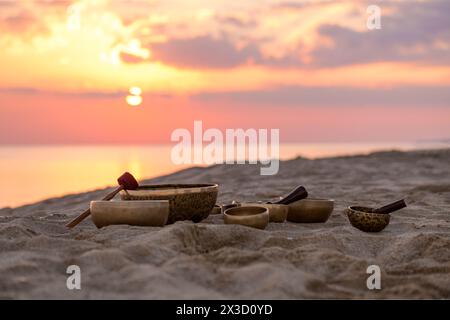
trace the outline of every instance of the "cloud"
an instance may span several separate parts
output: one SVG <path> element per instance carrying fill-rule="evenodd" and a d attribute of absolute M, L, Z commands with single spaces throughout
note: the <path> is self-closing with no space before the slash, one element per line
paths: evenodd
<path fill-rule="evenodd" d="M 225 37 L 221 38 L 214 38 L 210 36 L 201 36 L 185 39 L 172 39 L 165 43 L 155 44 L 151 45 L 150 49 L 152 53 L 152 59 L 171 65 L 183 68 L 232 68 L 260 59 L 260 54 L 257 48 L 253 45 L 249 45 L 239 49 L 229 40 Z"/>
<path fill-rule="evenodd" d="M 133 0 L 129 2 L 113 0 L 98 3 L 78 2 L 84 6 L 82 20 L 87 33 L 103 32 L 103 39 L 112 38 L 110 47 L 106 46 L 105 51 L 114 50 L 118 45 L 136 39 L 152 52 L 149 59 L 124 50 L 120 55 L 122 62 L 132 64 L 160 61 L 166 65 L 182 68 L 202 69 L 228 69 L 250 64 L 282 69 L 291 69 L 333 67 L 376 62 L 407 62 L 446 65 L 450 64 L 450 0 L 408 1 L 348 0 L 344 1 L 314 0 L 292 0 L 264 3 L 252 1 L 230 6 L 221 1 L 190 4 L 181 1 L 169 2 Z M 73 1 L 65 0 L 46 0 L 30 2 L 0 0 L 0 31 L 13 34 L 11 38 L 24 36 L 30 38 L 38 33 L 47 34 L 57 26 L 64 28 L 67 17 L 67 6 Z M 365 7 L 373 2 L 382 6 L 382 30 L 364 30 L 366 16 Z M 211 14 L 198 14 L 205 10 Z M 321 41 L 324 37 L 331 41 Z"/>
<path fill-rule="evenodd" d="M 19 34 L 36 33 L 34 32 L 43 33 L 49 31 L 45 24 L 40 21 L 36 15 L 27 10 L 23 10 L 18 12 L 14 14 L 8 15 L 0 19 L 0 29 L 4 32 Z"/>
<path fill-rule="evenodd" d="M 285 10 L 290 11 L 295 10 L 302 9 L 311 4 L 312 3 L 298 2 L 290 1 L 292 2 L 286 2 L 276 3 L 272 5 L 272 8 L 276 10 Z"/>
<path fill-rule="evenodd" d="M 120 58 L 123 62 L 132 64 L 135 63 L 141 63 L 147 61 L 148 61 L 148 59 L 129 53 L 124 52 L 120 52 Z"/>
<path fill-rule="evenodd" d="M 234 13 L 218 14 L 214 16 L 215 21 L 221 26 L 225 28 L 230 26 L 231 27 L 242 30 L 243 29 L 253 29 L 258 27 L 257 18 L 251 15 L 249 15 L 244 12 Z"/>
<path fill-rule="evenodd" d="M 302 66 L 303 62 L 296 56 L 296 52 L 278 58 L 270 57 L 264 57 L 257 45 L 257 41 L 249 41 L 249 44 L 240 49 L 230 40 L 226 37 L 218 38 L 214 38 L 210 36 L 201 36 L 185 39 L 172 39 L 165 43 L 158 44 L 154 44 L 149 47 L 152 53 L 152 60 L 160 61 L 166 64 L 182 68 L 213 69 L 219 69 L 232 68 L 250 64 L 277 67 L 283 67 Z M 148 61 L 138 57 L 128 56 L 123 56 L 122 61 L 129 63 L 136 63 Z"/>
<path fill-rule="evenodd" d="M 450 20 L 448 16 L 450 9 L 450 0 L 436 0 L 425 2 L 409 1 L 396 4 L 396 13 L 392 15 L 381 18 L 382 29 L 362 32 L 337 25 L 321 25 L 318 30 L 320 35 L 333 41 L 334 46 L 318 47 L 313 50 L 312 54 L 314 66 L 322 66 L 331 67 L 352 64 L 357 64 L 384 61 L 410 61 L 434 64 L 448 64 L 450 60 Z"/>
<path fill-rule="evenodd" d="M 48 35 L 49 31 L 49 27 L 44 18 L 50 14 L 54 14 L 58 17 L 65 14 L 68 6 L 73 2 L 70 0 L 55 0 L 33 1 L 29 2 L 23 1 L 0 1 L 0 29 L 2 33 L 9 33 L 18 36 L 31 36 L 37 34 L 43 34 Z"/>
<path fill-rule="evenodd" d="M 24 96 L 27 95 L 33 95 L 37 96 L 42 95 L 47 95 L 57 97 L 62 97 L 70 99 L 72 98 L 95 99 L 111 99 L 118 98 L 122 99 L 130 93 L 126 90 L 122 91 L 85 91 L 75 92 L 56 90 L 46 90 L 33 87 L 0 87 L 0 94 L 8 94 Z M 175 96 L 169 92 L 164 92 L 162 91 L 158 92 L 155 91 L 151 92 L 145 92 L 141 95 L 147 98 L 172 98 Z"/>
<path fill-rule="evenodd" d="M 93 91 L 75 92 L 68 92 L 60 91 L 44 90 L 32 87 L 5 87 L 0 89 L 0 93 L 20 95 L 39 95 L 46 94 L 56 96 L 60 96 L 75 97 L 100 99 L 107 98 L 112 98 L 123 97 L 128 93 L 126 91 L 120 92 L 122 91 L 108 92 Z"/>
<path fill-rule="evenodd" d="M 396 106 L 400 107 L 419 106 L 432 108 L 438 106 L 450 107 L 450 87 L 446 86 L 440 87 L 408 86 L 393 88 L 360 88 L 338 87 L 315 87 L 293 86 L 287 86 L 264 90 L 264 89 L 252 91 L 213 93 L 203 93 L 195 95 L 193 99 L 204 101 L 209 101 L 224 100 L 232 104 L 284 106 L 316 106 L 323 107 L 368 106 Z"/>
<path fill-rule="evenodd" d="M 251 15 L 251 6 L 236 13 L 226 11 L 210 16 L 204 26 L 205 30 L 199 31 L 198 20 L 184 26 L 183 38 L 178 37 L 180 30 L 171 33 L 176 26 L 166 25 L 163 30 L 166 42 L 151 43 L 152 58 L 165 64 L 183 68 L 215 69 L 220 68 L 231 68 L 250 63 L 276 68 L 334 67 L 375 62 L 418 62 L 434 64 L 448 64 L 450 60 L 450 20 L 447 16 L 450 11 L 450 1 L 446 0 L 417 1 L 395 1 L 379 2 L 382 9 L 382 29 L 372 31 L 359 29 L 341 19 L 337 19 L 335 24 L 331 24 L 321 16 L 322 9 L 336 7 L 336 1 L 296 1 L 273 4 L 265 9 L 258 5 L 258 14 Z M 370 1 L 347 1 L 347 12 L 339 17 L 349 17 L 364 26 L 366 17 L 365 9 Z M 320 37 L 331 40 L 332 46 L 319 41 L 304 43 L 314 32 L 308 31 L 309 35 L 304 37 L 300 31 L 304 23 L 308 24 L 310 12 L 319 19 L 315 30 Z M 122 61 L 129 63 L 137 63 L 147 61 L 124 55 Z M 268 20 L 277 18 L 276 31 L 268 27 Z M 175 24 L 181 25 L 182 20 Z"/>

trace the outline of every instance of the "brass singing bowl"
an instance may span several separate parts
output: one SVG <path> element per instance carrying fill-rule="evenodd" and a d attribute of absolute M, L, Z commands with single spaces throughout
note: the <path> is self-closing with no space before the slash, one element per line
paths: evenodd
<path fill-rule="evenodd" d="M 268 209 L 264 207 L 260 206 L 240 206 L 225 210 L 223 215 L 225 224 L 237 224 L 260 229 L 265 229 L 269 222 L 269 216 Z"/>
<path fill-rule="evenodd" d="M 208 217 L 216 203 L 218 192 L 218 184 L 167 184 L 165 185 L 155 185 L 141 186 L 135 190 L 121 190 L 120 195 L 122 200 L 169 200 L 170 210 L 168 220 L 169 224 L 182 220 L 191 220 L 195 222 L 199 222 Z"/>
<path fill-rule="evenodd" d="M 327 221 L 333 211 L 334 207 L 334 200 L 330 199 L 317 199 L 307 198 L 292 203 L 288 205 L 289 208 L 288 213 L 287 220 L 291 222 L 302 223 L 322 223 Z"/>
<path fill-rule="evenodd" d="M 99 228 L 111 225 L 123 224 L 139 226 L 163 226 L 167 223 L 169 214 L 169 201 L 165 200 L 159 201 L 148 201 L 91 201 L 90 206 L 92 222 Z"/>
<path fill-rule="evenodd" d="M 280 223 L 284 222 L 287 218 L 288 212 L 289 209 L 287 205 L 279 204 L 256 203 L 242 203 L 241 206 L 259 206 L 264 207 L 268 209 L 269 217 L 269 222 L 273 222 Z"/>
<path fill-rule="evenodd" d="M 362 231 L 367 232 L 379 232 L 383 230 L 389 223 L 390 219 L 390 215 L 388 214 L 374 213 L 372 208 L 356 206 L 349 206 L 345 211 L 350 222 L 352 226 Z"/>

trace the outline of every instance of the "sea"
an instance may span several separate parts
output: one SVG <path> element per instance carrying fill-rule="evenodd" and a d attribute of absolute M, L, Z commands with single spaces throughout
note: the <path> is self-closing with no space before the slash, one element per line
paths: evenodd
<path fill-rule="evenodd" d="M 130 171 L 137 179 L 150 178 L 169 174 L 193 166 L 206 166 L 205 164 L 189 163 L 178 164 L 173 161 L 171 156 L 174 145 L 25 145 L 2 145 L 0 149 L 0 207 L 16 207 L 32 203 L 49 198 L 62 196 L 68 194 L 78 193 L 116 185 L 116 178 L 126 171 Z M 292 159 L 300 156 L 313 159 L 329 157 L 366 154 L 377 151 L 395 150 L 406 151 L 415 150 L 449 148 L 450 142 L 372 142 L 368 143 L 286 143 L 279 146 L 279 160 L 285 160 Z"/>

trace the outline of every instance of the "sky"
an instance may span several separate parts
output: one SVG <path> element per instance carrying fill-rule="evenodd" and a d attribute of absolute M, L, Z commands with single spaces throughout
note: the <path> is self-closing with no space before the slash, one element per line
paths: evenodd
<path fill-rule="evenodd" d="M 450 0 L 386 0 L 382 1 L 346 0 L 339 1 L 311 0 L 251 0 L 241 1 L 219 0 L 79 0 L 0 0 L 0 144 L 126 144 L 169 143 L 171 132 L 179 127 L 193 130 L 193 120 L 203 120 L 203 128 L 279 128 L 281 142 L 339 142 L 432 140 L 450 138 Z M 369 5 L 378 5 L 381 10 L 381 29 L 369 30 L 367 26 Z"/>

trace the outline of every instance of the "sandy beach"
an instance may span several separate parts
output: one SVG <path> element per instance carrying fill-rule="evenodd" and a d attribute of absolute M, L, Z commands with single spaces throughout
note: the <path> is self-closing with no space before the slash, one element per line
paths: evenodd
<path fill-rule="evenodd" d="M 109 226 L 98 230 L 88 218 L 72 231 L 63 226 L 87 207 L 90 200 L 100 199 L 109 189 L 51 199 L 27 206 L 0 210 L 0 298 L 6 299 L 253 299 L 356 298 L 428 298 L 435 299 L 450 299 L 450 149 L 433 151 L 399 152 L 380 152 L 369 155 L 311 160 L 300 158 L 280 163 L 280 170 L 277 176 L 259 176 L 259 165 L 218 165 L 206 168 L 192 168 L 167 176 L 145 181 L 145 183 L 216 183 L 220 185 L 218 203 L 234 200 L 270 200 L 301 184 L 307 187 L 311 197 L 335 198 L 335 209 L 328 222 L 318 224 L 272 223 L 264 230 L 224 224 L 221 215 L 212 215 L 197 225 L 187 220 L 160 228 L 152 227 Z M 372 206 L 382 205 L 401 198 L 406 198 L 409 207 L 391 215 L 391 224 L 379 234 L 364 233 L 352 227 L 343 212 L 347 206 L 357 204 Z M 68 290 L 66 286 L 66 267 L 73 264 L 81 267 L 81 290 Z M 366 286 L 366 268 L 373 263 L 381 268 L 381 290 L 368 290 Z"/>

